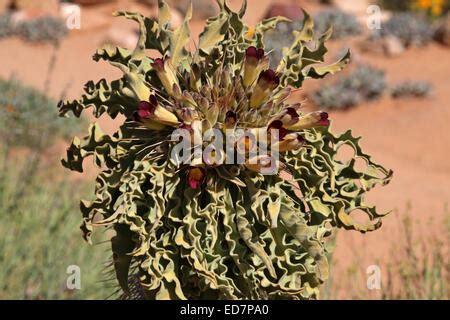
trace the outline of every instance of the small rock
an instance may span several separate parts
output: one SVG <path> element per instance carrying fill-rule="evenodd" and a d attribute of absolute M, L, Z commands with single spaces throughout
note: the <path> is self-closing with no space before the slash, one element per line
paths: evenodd
<path fill-rule="evenodd" d="M 294 4 L 272 4 L 268 9 L 265 15 L 265 19 L 277 16 L 282 16 L 292 20 L 292 21 L 296 21 L 303 20 L 304 16 L 303 15 L 302 7 Z"/>
<path fill-rule="evenodd" d="M 405 47 L 401 41 L 401 40 L 396 37 L 392 36 L 379 37 L 370 37 L 364 40 L 360 44 L 360 49 L 364 52 L 369 52 L 377 54 L 384 54 L 389 56 L 393 56 L 401 54 L 405 51 Z"/>
<path fill-rule="evenodd" d="M 447 16 L 440 19 L 437 23 L 437 25 L 434 32 L 434 39 L 438 42 L 446 46 L 450 46 L 450 15 L 447 15 Z"/>
<path fill-rule="evenodd" d="M 33 15 L 26 11 L 13 11 L 11 15 L 11 22 L 15 25 L 19 24 L 19 23 L 27 21 L 33 19 Z"/>
<path fill-rule="evenodd" d="M 404 52 L 405 48 L 402 42 L 397 37 L 391 36 L 387 36 L 383 38 L 383 48 L 386 55 L 391 56 L 395 56 L 400 54 Z"/>
<path fill-rule="evenodd" d="M 134 49 L 136 45 L 138 40 L 138 36 L 137 32 L 133 32 L 133 31 L 115 27 L 111 27 L 108 31 L 106 38 L 104 42 L 129 49 Z"/>

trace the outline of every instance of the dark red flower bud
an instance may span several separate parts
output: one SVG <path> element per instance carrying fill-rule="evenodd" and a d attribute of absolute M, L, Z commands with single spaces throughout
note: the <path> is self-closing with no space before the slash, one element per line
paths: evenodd
<path fill-rule="evenodd" d="M 153 114 L 156 107 L 156 105 L 146 101 L 141 101 L 138 106 L 137 111 L 136 113 L 139 119 L 150 119 Z"/>
<path fill-rule="evenodd" d="M 329 126 L 330 124 L 330 122 L 328 118 L 329 117 L 328 113 L 324 112 L 320 113 L 320 119 L 319 124 L 322 126 Z"/>
<path fill-rule="evenodd" d="M 278 120 L 276 120 L 269 124 L 268 128 L 268 132 L 271 133 L 273 129 L 274 130 L 278 130 L 278 138 L 280 141 L 283 140 L 288 133 L 288 132 L 283 126 L 283 125 L 282 121 Z"/>
<path fill-rule="evenodd" d="M 168 125 L 173 126 L 178 126 L 179 124 L 178 117 L 177 119 L 176 115 L 164 108 L 159 105 L 156 96 L 151 95 L 148 102 L 144 101 L 139 102 L 138 107 L 133 117 L 136 121 L 150 123 L 156 122 L 160 124 Z M 151 120 L 151 122 L 145 121 L 146 120 Z"/>
<path fill-rule="evenodd" d="M 291 107 L 284 109 L 276 118 L 276 119 L 281 121 L 285 127 L 286 126 L 291 125 L 295 123 L 299 120 L 299 115 L 296 109 L 292 107 Z"/>
<path fill-rule="evenodd" d="M 292 131 L 298 131 L 300 130 L 313 128 L 320 127 L 327 127 L 331 124 L 328 118 L 328 114 L 325 112 L 313 112 L 308 114 L 300 116 L 298 121 L 296 123 L 290 124 L 285 125 L 286 128 Z"/>
<path fill-rule="evenodd" d="M 275 88 L 279 85 L 280 81 L 280 79 L 279 77 L 274 70 L 270 69 L 267 70 L 262 72 L 261 71 L 258 81 L 258 83 L 265 82 L 269 87 L 273 87 Z"/>
<path fill-rule="evenodd" d="M 225 124 L 226 128 L 233 128 L 236 126 L 237 120 L 237 115 L 236 113 L 232 111 L 228 111 L 226 114 L 225 120 Z"/>
<path fill-rule="evenodd" d="M 188 170 L 187 179 L 189 186 L 193 189 L 198 189 L 204 182 L 206 175 L 206 170 L 203 168 L 197 167 L 193 167 Z"/>
<path fill-rule="evenodd" d="M 151 65 L 153 68 L 161 71 L 164 71 L 165 65 L 165 63 L 163 59 L 162 58 L 158 58 L 156 59 L 155 59 L 153 63 Z"/>
<path fill-rule="evenodd" d="M 259 48 L 258 50 L 255 46 L 250 46 L 252 47 L 247 48 L 246 53 L 246 58 L 249 59 L 253 58 L 257 60 L 258 61 L 264 58 L 265 54 L 264 49 Z"/>
<path fill-rule="evenodd" d="M 299 118 L 299 116 L 296 110 L 296 109 L 290 107 L 286 109 L 286 114 L 293 118 Z"/>
<path fill-rule="evenodd" d="M 304 144 L 306 141 L 303 136 L 299 135 L 298 134 L 297 139 L 299 142 L 299 143 Z"/>
<path fill-rule="evenodd" d="M 244 67 L 244 72 L 243 83 L 246 88 L 254 85 L 258 78 L 259 71 L 264 69 L 268 67 L 268 59 L 265 58 L 265 54 L 264 49 L 258 48 L 252 46 L 246 49 L 246 55 Z"/>

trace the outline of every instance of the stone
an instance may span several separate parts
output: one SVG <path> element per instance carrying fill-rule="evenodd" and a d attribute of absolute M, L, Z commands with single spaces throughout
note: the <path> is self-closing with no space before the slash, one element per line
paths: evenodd
<path fill-rule="evenodd" d="M 303 20 L 304 16 L 303 15 L 302 7 L 298 5 L 292 4 L 283 4 L 279 3 L 281 4 L 274 4 L 272 5 L 268 8 L 264 17 L 265 19 L 277 16 L 283 16 L 294 21 L 298 21 Z"/>
<path fill-rule="evenodd" d="M 383 38 L 383 48 L 386 55 L 391 56 L 395 56 L 400 54 L 404 52 L 405 48 L 401 40 L 396 37 L 392 36 L 387 36 Z"/>
<path fill-rule="evenodd" d="M 446 46 L 450 46 L 450 14 L 447 15 L 447 16 L 440 19 L 436 24 L 435 30 L 434 33 L 434 39 L 438 42 Z"/>
<path fill-rule="evenodd" d="M 385 36 L 387 37 L 382 37 L 368 38 L 360 42 L 360 49 L 364 52 L 369 52 L 377 54 L 384 54 L 388 56 L 395 56 L 400 54 L 405 51 L 405 47 L 401 40 L 393 36 Z"/>
<path fill-rule="evenodd" d="M 111 27 L 108 31 L 104 43 L 111 44 L 117 46 L 123 47 L 129 49 L 134 49 L 137 43 L 138 39 L 138 35 L 137 30 L 129 30 L 122 28 L 115 27 Z"/>

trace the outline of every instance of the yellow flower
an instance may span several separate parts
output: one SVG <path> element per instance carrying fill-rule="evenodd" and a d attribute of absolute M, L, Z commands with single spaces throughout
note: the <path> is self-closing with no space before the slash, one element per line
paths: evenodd
<path fill-rule="evenodd" d="M 154 60 L 152 66 L 155 70 L 167 93 L 170 95 L 174 95 L 174 86 L 179 87 L 176 71 L 171 62 L 170 58 L 163 59 L 159 58 Z"/>
<path fill-rule="evenodd" d="M 250 40 L 254 37 L 255 31 L 255 27 L 252 26 L 251 25 L 247 31 L 244 36 L 246 40 Z"/>
<path fill-rule="evenodd" d="M 139 104 L 135 114 L 135 120 L 143 123 L 150 128 L 155 130 L 159 129 L 164 128 L 165 125 L 173 126 L 177 126 L 179 123 L 178 119 L 175 114 L 174 114 L 158 104 L 158 102 L 155 96 L 151 94 L 150 101 L 141 101 Z"/>
<path fill-rule="evenodd" d="M 418 0 L 416 4 L 418 8 L 422 9 L 423 10 L 429 10 L 427 9 L 431 8 L 432 4 L 432 0 Z"/>
<path fill-rule="evenodd" d="M 444 4 L 443 0 L 435 0 L 433 3 L 431 10 L 432 15 L 435 16 L 441 16 L 443 13 L 443 8 Z"/>

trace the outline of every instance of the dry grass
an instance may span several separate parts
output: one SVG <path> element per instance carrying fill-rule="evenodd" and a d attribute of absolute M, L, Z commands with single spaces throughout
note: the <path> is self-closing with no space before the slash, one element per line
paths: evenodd
<path fill-rule="evenodd" d="M 323 299 L 334 299 L 339 296 L 339 292 L 345 291 L 347 297 L 353 299 L 379 299 L 392 300 L 417 299 L 448 300 L 450 296 L 450 275 L 449 252 L 450 226 L 450 213 L 446 210 L 445 218 L 440 221 L 429 220 L 426 225 L 422 225 L 415 221 L 411 215 L 406 214 L 401 217 L 398 241 L 391 245 L 387 261 L 378 261 L 377 265 L 382 269 L 381 290 L 368 290 L 366 285 L 368 276 L 361 256 L 356 252 L 350 267 L 346 271 L 346 277 L 352 281 L 341 282 L 331 276 L 329 283 L 325 285 L 322 291 Z"/>

